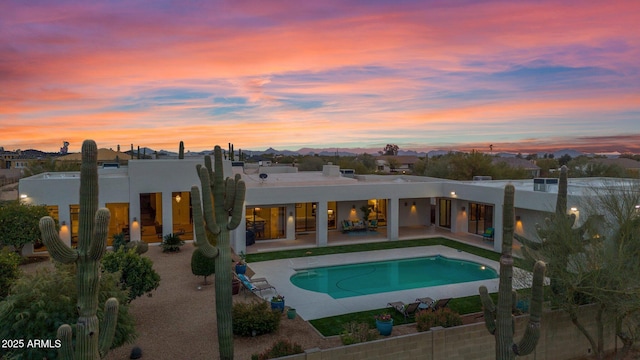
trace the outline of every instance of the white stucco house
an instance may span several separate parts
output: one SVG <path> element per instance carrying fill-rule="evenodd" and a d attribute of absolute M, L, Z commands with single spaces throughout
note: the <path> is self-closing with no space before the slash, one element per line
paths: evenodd
<path fill-rule="evenodd" d="M 370 208 L 368 225 L 376 227 L 390 241 L 398 240 L 400 232 L 407 228 L 438 228 L 455 233 L 465 233 L 481 238 L 487 228 L 501 229 L 503 190 L 508 181 L 456 181 L 425 177 L 400 175 L 367 175 L 343 176 L 338 166 L 326 164 L 322 172 L 298 172 L 292 167 L 245 166 L 241 163 L 224 162 L 225 175 L 241 174 L 247 186 L 243 223 L 231 233 L 232 245 L 236 252 L 244 251 L 250 242 L 292 241 L 302 234 L 315 236 L 315 247 L 327 246 L 331 234 L 347 231 L 345 224 L 364 223 L 362 207 Z M 205 162 L 203 158 L 130 160 L 127 166 L 99 169 L 99 203 L 111 210 L 110 236 L 123 232 L 132 239 L 158 243 L 165 234 L 180 233 L 185 241 L 194 237 L 190 195 L 190 186 L 199 184 L 195 169 L 197 164 Z M 60 235 L 69 243 L 76 242 L 78 228 L 79 172 L 42 173 L 19 181 L 20 200 L 33 204 L 46 204 L 51 214 L 61 225 Z M 535 238 L 535 224 L 542 221 L 546 213 L 554 209 L 557 191 L 557 180 L 553 179 L 511 180 L 516 188 L 515 203 L 516 231 Z M 589 188 L 602 183 L 605 179 L 570 179 L 568 205 L 579 216 L 581 199 Z M 501 231 L 494 231 L 493 248 L 498 252 L 502 245 Z"/>

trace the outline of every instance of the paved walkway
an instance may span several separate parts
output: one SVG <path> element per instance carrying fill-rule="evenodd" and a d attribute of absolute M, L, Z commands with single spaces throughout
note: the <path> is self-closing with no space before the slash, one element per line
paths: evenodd
<path fill-rule="evenodd" d="M 353 263 L 406 258 L 435 255 L 439 254 L 450 258 L 474 261 L 499 270 L 499 264 L 494 261 L 444 246 L 429 246 L 328 255 L 259 262 L 253 262 L 249 264 L 256 277 L 265 277 L 285 298 L 286 305 L 295 308 L 297 312 L 303 319 L 308 320 L 385 307 L 387 303 L 395 301 L 412 302 L 417 298 L 428 297 L 435 299 L 464 297 L 478 294 L 478 289 L 481 284 L 487 286 L 490 292 L 496 292 L 498 288 L 498 279 L 471 282 L 374 294 L 338 299 L 334 299 L 327 294 L 309 291 L 297 287 L 289 280 L 296 270 L 312 267 L 339 265 Z M 273 293 L 264 292 L 264 297 L 268 299 Z"/>

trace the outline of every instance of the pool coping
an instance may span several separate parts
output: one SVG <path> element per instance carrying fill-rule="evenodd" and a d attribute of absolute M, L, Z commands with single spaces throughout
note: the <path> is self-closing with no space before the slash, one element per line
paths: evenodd
<path fill-rule="evenodd" d="M 301 289 L 292 284 L 289 279 L 297 270 L 328 266 L 387 260 L 402 259 L 440 255 L 453 259 L 472 261 L 490 267 L 499 272 L 499 262 L 442 245 L 427 246 L 349 253 L 314 256 L 311 249 L 311 255 L 303 257 L 249 263 L 256 277 L 264 277 L 276 288 L 278 293 L 285 296 L 286 305 L 296 309 L 297 314 L 305 320 L 309 320 L 385 307 L 389 302 L 402 301 L 406 303 L 413 302 L 416 298 L 429 297 L 435 299 L 464 297 L 478 294 L 478 287 L 485 284 L 491 293 L 498 290 L 499 278 L 461 283 L 388 292 L 337 299 L 333 298 L 327 294 Z M 518 269 L 520 276 L 514 273 L 514 277 L 528 277 L 525 271 Z M 262 297 L 268 299 L 274 294 L 265 292 Z"/>

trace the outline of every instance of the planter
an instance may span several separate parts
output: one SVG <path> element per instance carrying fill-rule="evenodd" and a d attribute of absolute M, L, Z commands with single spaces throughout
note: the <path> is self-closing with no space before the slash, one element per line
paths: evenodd
<path fill-rule="evenodd" d="M 296 315 L 296 309 L 294 308 L 289 308 L 287 312 L 287 318 L 290 319 L 295 319 Z"/>
<path fill-rule="evenodd" d="M 393 326 L 393 319 L 389 320 L 391 321 L 382 321 L 376 320 L 376 327 L 380 334 L 380 335 L 387 336 L 391 334 Z"/>
<path fill-rule="evenodd" d="M 285 302 L 283 301 L 275 302 L 271 301 L 271 309 L 275 311 L 284 312 L 284 308 Z"/>
<path fill-rule="evenodd" d="M 235 270 L 236 274 L 244 274 L 246 273 L 247 265 L 245 264 L 236 264 L 235 266 Z"/>

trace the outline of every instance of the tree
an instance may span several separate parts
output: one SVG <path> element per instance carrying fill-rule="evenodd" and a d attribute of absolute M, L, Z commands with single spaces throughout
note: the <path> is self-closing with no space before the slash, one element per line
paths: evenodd
<path fill-rule="evenodd" d="M 191 269 L 193 274 L 197 276 L 203 276 L 204 278 L 203 284 L 206 285 L 208 284 L 207 277 L 215 273 L 215 262 L 205 256 L 199 248 L 196 248 L 192 254 L 191 261 Z"/>
<path fill-rule="evenodd" d="M 398 145 L 392 144 L 387 144 L 381 153 L 381 155 L 388 155 L 397 156 L 398 154 L 399 149 Z"/>
<path fill-rule="evenodd" d="M 49 215 L 47 208 L 43 205 L 30 205 L 24 204 L 18 201 L 11 201 L 0 205 L 0 245 L 7 246 L 13 246 L 16 252 L 22 256 L 23 248 L 27 243 L 39 241 L 40 237 L 39 222 L 41 217 Z"/>
<path fill-rule="evenodd" d="M 633 345 L 634 338 L 640 336 L 640 329 L 637 316 L 640 312 L 640 281 L 637 275 L 640 271 L 640 218 L 635 207 L 640 201 L 639 182 L 619 183 L 595 191 L 581 207 L 581 213 L 592 214 L 577 227 L 576 216 L 567 214 L 567 170 L 564 166 L 561 171 L 556 212 L 549 217 L 544 225 L 538 227 L 538 241 L 531 241 L 523 237 L 516 237 L 523 245 L 523 254 L 529 259 L 544 260 L 549 264 L 548 275 L 551 280 L 552 302 L 567 312 L 577 329 L 587 338 L 598 359 L 604 357 L 604 327 L 609 323 L 615 325 L 617 337 L 623 342 L 622 354 Z M 585 325 L 585 320 L 579 317 L 578 307 L 589 303 L 595 306 L 596 331 L 592 332 Z"/>
<path fill-rule="evenodd" d="M 160 281 L 160 277 L 153 268 L 153 263 L 149 258 L 140 256 L 135 249 L 128 249 L 122 247 L 114 252 L 107 252 L 102 260 L 103 270 L 112 273 L 118 273 L 120 277 L 121 288 L 129 290 L 128 302 L 146 293 L 151 297 L 151 291 L 155 290 L 159 285 Z"/>
<path fill-rule="evenodd" d="M 321 171 L 325 162 L 321 157 L 315 156 L 305 156 L 298 161 L 298 171 Z"/>

